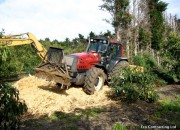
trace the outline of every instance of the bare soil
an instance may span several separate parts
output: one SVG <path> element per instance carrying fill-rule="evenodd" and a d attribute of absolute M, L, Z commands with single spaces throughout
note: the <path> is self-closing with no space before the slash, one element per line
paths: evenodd
<path fill-rule="evenodd" d="M 180 85 L 168 85 L 168 86 L 157 88 L 157 90 L 159 94 L 159 99 L 162 100 L 167 98 L 171 100 L 175 100 L 177 95 L 180 95 Z"/>
<path fill-rule="evenodd" d="M 82 87 L 74 86 L 68 89 L 61 90 L 52 82 L 37 78 L 33 76 L 28 76 L 17 81 L 14 85 L 19 91 L 21 100 L 25 101 L 28 107 L 28 112 L 23 115 L 22 119 L 23 123 L 20 128 L 22 130 L 67 130 L 80 130 L 111 130 L 113 126 L 116 122 L 123 124 L 129 128 L 127 129 L 140 129 L 143 124 L 143 126 L 154 125 L 169 125 L 176 125 L 180 127 L 178 123 L 172 121 L 171 117 L 176 118 L 174 120 L 180 120 L 180 112 L 170 112 L 165 115 L 161 115 L 160 117 L 156 114 L 157 110 L 160 105 L 159 103 L 147 103 L 143 101 L 138 101 L 135 103 L 129 104 L 116 100 L 110 98 L 109 95 L 111 91 L 108 86 L 104 86 L 103 90 L 98 92 L 93 95 L 88 95 L 84 93 Z M 171 86 L 162 87 L 157 89 L 160 96 L 160 100 L 168 98 L 175 101 L 176 95 L 180 95 L 180 85 L 169 85 Z"/>

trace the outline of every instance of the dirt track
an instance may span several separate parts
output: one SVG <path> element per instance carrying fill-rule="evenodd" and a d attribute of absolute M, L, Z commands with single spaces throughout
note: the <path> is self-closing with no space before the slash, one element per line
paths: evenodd
<path fill-rule="evenodd" d="M 111 104 L 115 102 L 108 98 L 107 95 L 110 91 L 110 89 L 106 86 L 104 86 L 103 90 L 93 95 L 88 95 L 84 93 L 81 87 L 72 87 L 66 90 L 62 90 L 56 86 L 53 82 L 49 82 L 45 80 L 37 78 L 33 76 L 30 76 L 23 78 L 14 84 L 14 85 L 19 91 L 20 95 L 20 99 L 24 100 L 26 103 L 28 107 L 28 112 L 32 114 L 33 115 L 40 116 L 46 114 L 50 115 L 55 111 L 60 111 L 68 113 L 73 111 L 78 108 L 83 109 L 91 107 L 98 107 L 108 105 L 106 104 Z"/>

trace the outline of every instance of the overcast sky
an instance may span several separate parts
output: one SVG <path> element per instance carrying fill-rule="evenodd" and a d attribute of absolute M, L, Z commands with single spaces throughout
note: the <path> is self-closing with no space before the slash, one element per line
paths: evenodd
<path fill-rule="evenodd" d="M 106 12 L 99 10 L 98 6 L 102 4 L 102 0 L 0 0 L 0 29 L 4 27 L 6 34 L 15 34 L 19 33 L 32 32 L 39 39 L 43 39 L 48 37 L 52 40 L 56 39 L 63 40 L 67 37 L 71 39 L 77 37 L 79 33 L 87 36 L 91 30 L 97 34 L 104 31 L 108 30 L 113 31 L 112 26 L 104 21 L 105 18 L 109 19 L 110 15 Z M 174 14 L 178 14 L 178 18 L 180 15 L 180 0 L 162 0 L 170 3 L 168 7 L 168 12 Z"/>

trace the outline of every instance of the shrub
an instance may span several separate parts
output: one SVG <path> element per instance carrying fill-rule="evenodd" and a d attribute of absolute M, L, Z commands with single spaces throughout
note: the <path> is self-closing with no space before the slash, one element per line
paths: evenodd
<path fill-rule="evenodd" d="M 171 73 L 166 73 L 169 72 L 165 70 L 162 66 L 158 66 L 157 62 L 154 59 L 151 55 L 147 54 L 141 55 L 140 54 L 133 57 L 133 64 L 144 67 L 144 69 L 146 72 L 147 70 L 149 74 L 150 72 L 152 77 L 153 75 L 156 80 L 155 81 L 156 86 L 164 86 L 168 83 L 165 81 L 169 81 L 172 77 Z"/>
<path fill-rule="evenodd" d="M 18 46 L 3 48 L 0 49 L 0 79 L 5 78 L 7 78 L 18 74 L 24 71 L 28 73 L 32 72 L 33 68 L 37 66 L 40 62 L 41 61 L 39 57 L 37 55 L 34 49 L 29 45 L 25 45 L 23 46 Z"/>
<path fill-rule="evenodd" d="M 119 97 L 124 100 L 128 101 L 129 102 L 133 102 L 139 99 L 145 100 L 145 101 L 149 102 L 153 102 L 157 100 L 158 98 L 157 94 L 155 91 L 155 77 L 149 73 L 147 72 L 143 72 L 145 73 L 138 72 L 134 70 L 130 70 L 129 68 L 124 68 L 124 69 L 119 71 L 119 74 L 116 75 L 112 78 L 112 82 L 110 84 L 110 86 L 114 89 L 112 89 L 115 95 Z"/>
<path fill-rule="evenodd" d="M 167 43 L 166 41 L 163 45 L 163 50 L 162 48 L 161 53 L 162 67 L 163 78 L 164 78 L 170 83 L 177 83 L 179 82 L 180 84 L 180 57 L 179 59 L 180 51 L 180 35 L 173 33 L 172 33 L 168 36 Z"/>
<path fill-rule="evenodd" d="M 20 102 L 19 98 L 18 94 L 19 95 L 18 91 L 14 88 L 10 86 L 6 83 L 0 83 L 0 118 L 0 124 L 1 124 L 0 128 L 1 130 L 5 130 L 18 129 L 19 123 L 19 116 L 23 114 L 27 109 L 26 104 L 21 102 Z"/>
<path fill-rule="evenodd" d="M 145 69 L 150 71 L 151 70 L 155 68 L 157 68 L 157 66 L 158 66 L 156 62 L 153 58 L 153 57 L 148 54 L 140 55 L 141 54 L 134 56 L 133 59 L 133 64 L 144 67 Z"/>

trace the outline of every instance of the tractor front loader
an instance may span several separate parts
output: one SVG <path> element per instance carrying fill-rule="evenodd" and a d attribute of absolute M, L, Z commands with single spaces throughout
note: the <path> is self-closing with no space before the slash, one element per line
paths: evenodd
<path fill-rule="evenodd" d="M 35 76 L 39 77 L 40 78 L 44 78 L 48 80 L 53 81 L 64 86 L 64 85 L 69 86 L 71 85 L 71 77 L 70 77 L 68 72 L 66 63 L 64 61 L 64 54 L 63 49 L 59 48 L 56 48 L 50 47 L 48 51 L 46 56 L 47 60 L 46 62 L 42 64 L 37 68 L 34 69 L 36 73 L 35 72 Z"/>

